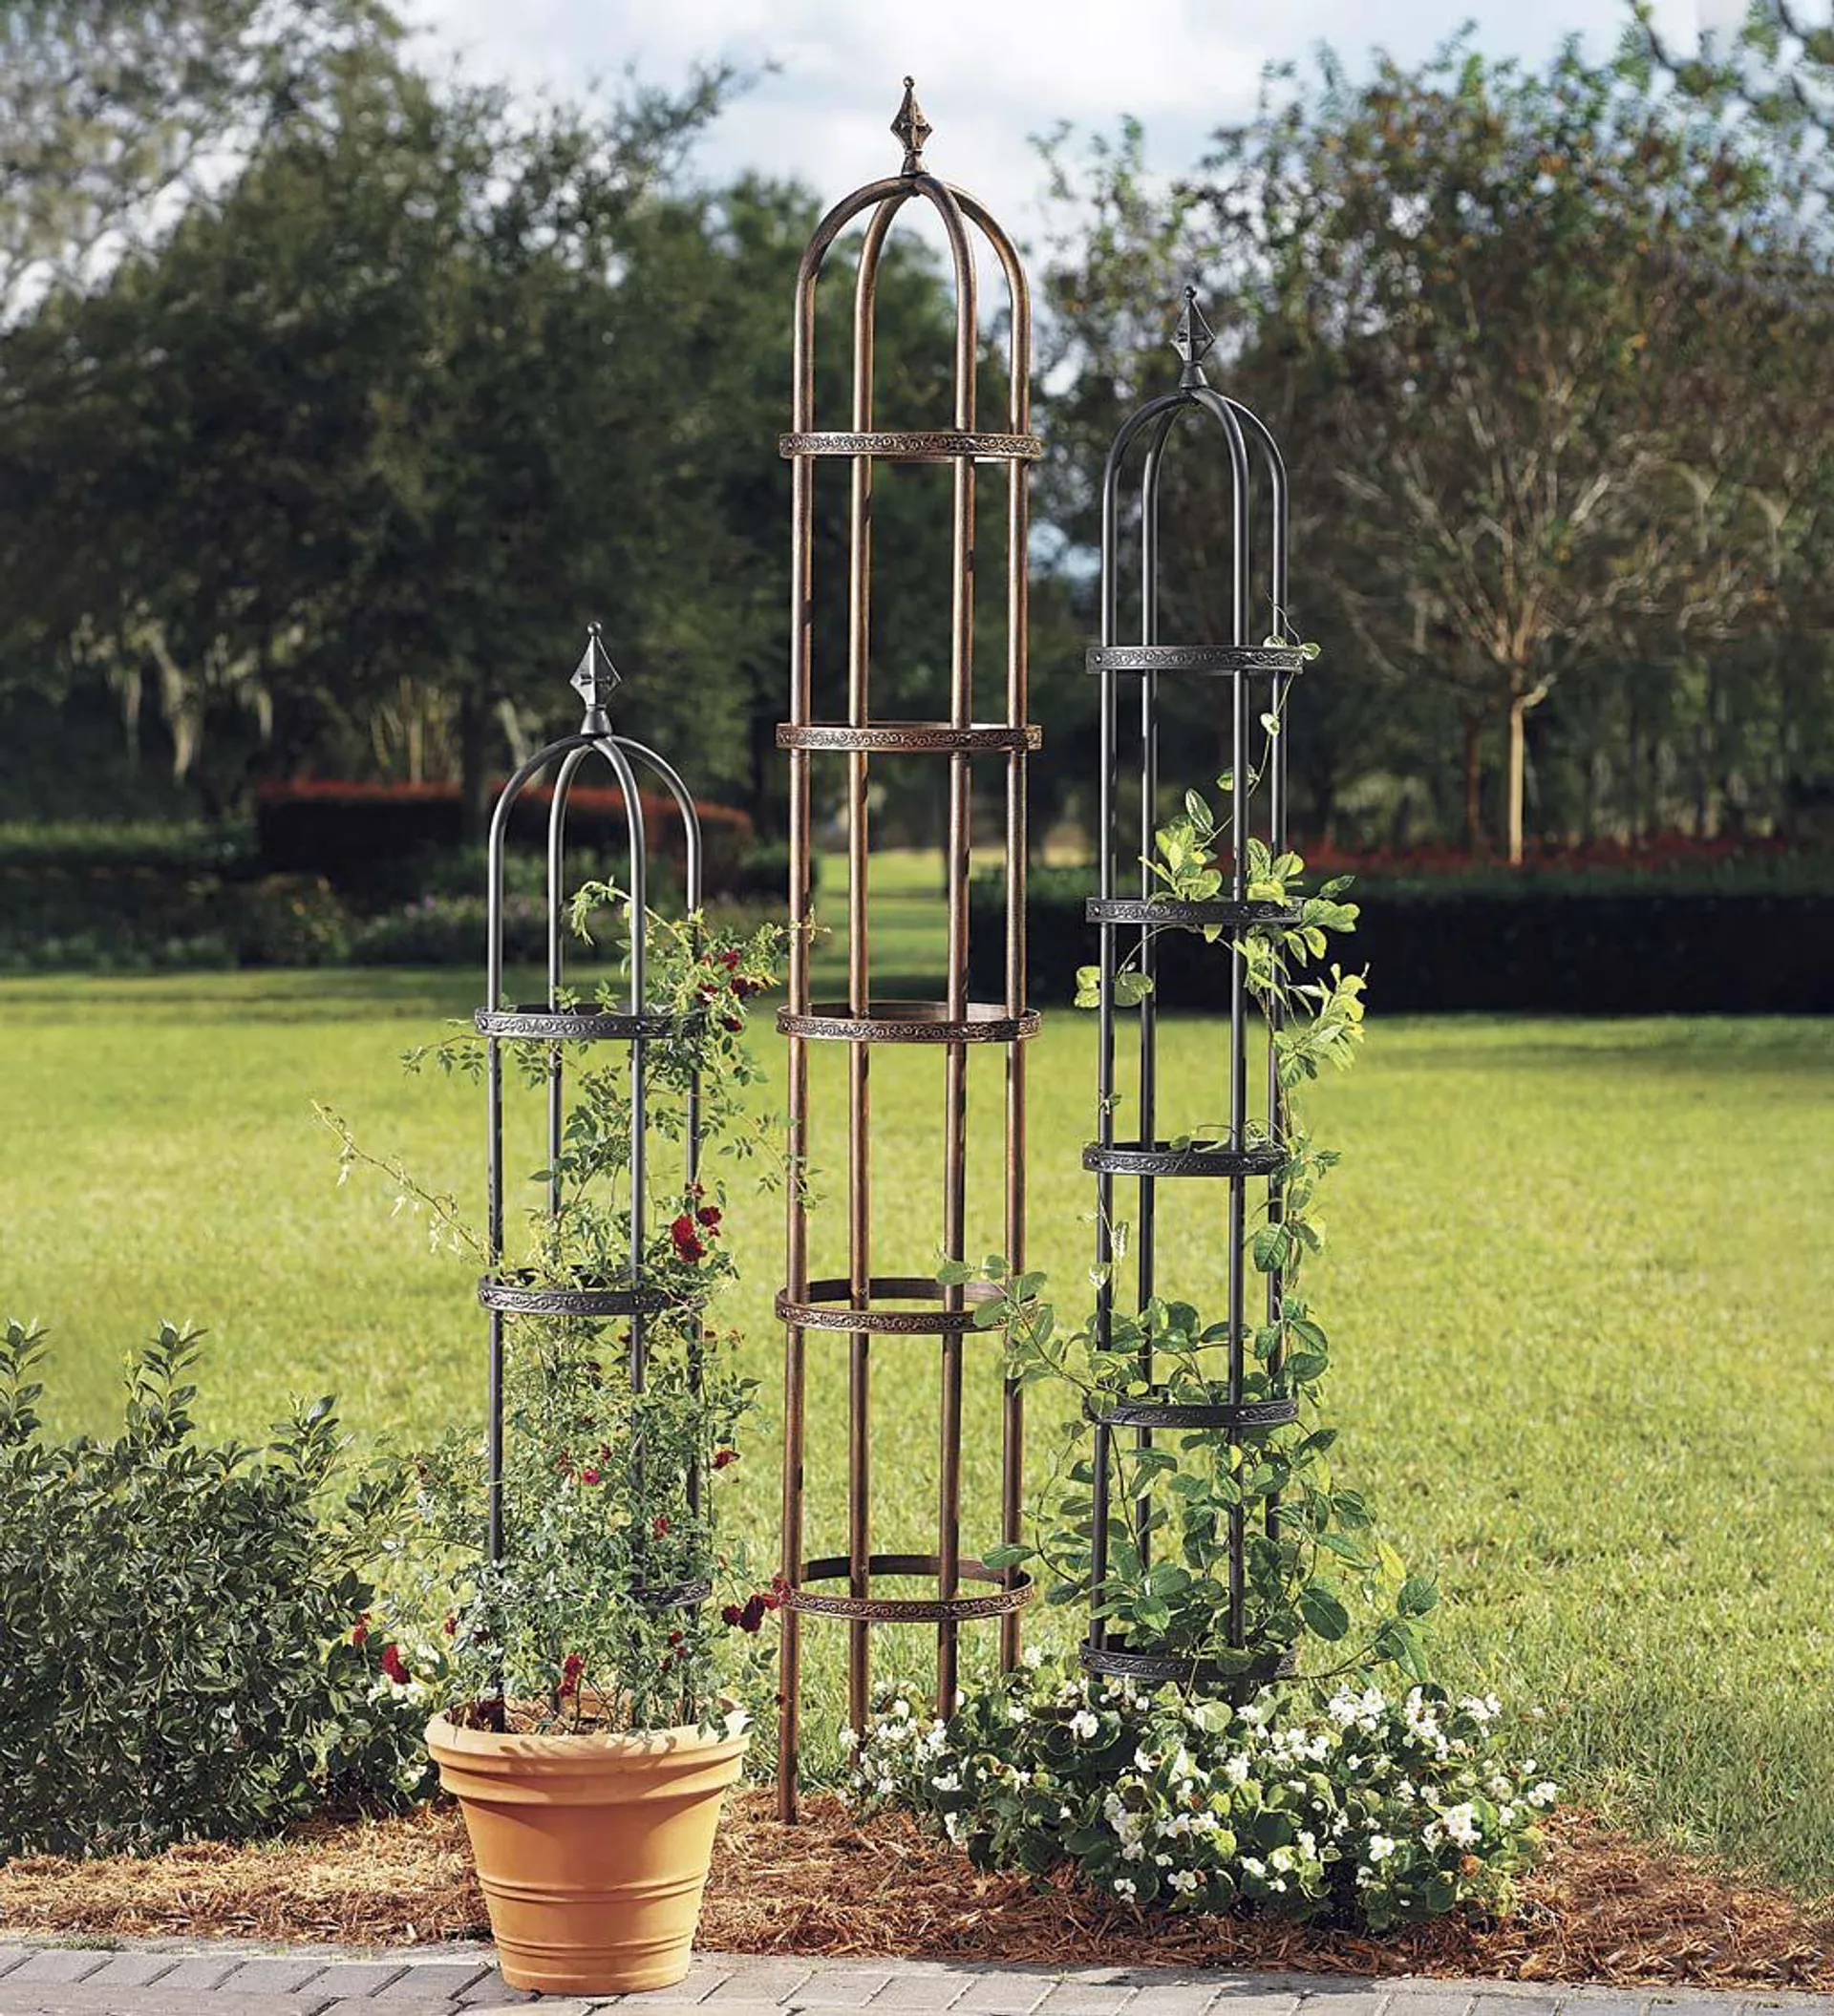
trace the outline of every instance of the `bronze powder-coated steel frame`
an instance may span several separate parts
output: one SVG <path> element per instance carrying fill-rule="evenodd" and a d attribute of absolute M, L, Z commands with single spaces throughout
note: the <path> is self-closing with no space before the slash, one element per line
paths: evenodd
<path fill-rule="evenodd" d="M 493 1563 L 506 1559 L 509 1534 L 503 1486 L 505 1319 L 520 1315 L 561 1316 L 629 1325 L 628 1365 L 632 1390 L 644 1390 L 649 1358 L 648 1319 L 674 1305 L 673 1298 L 646 1282 L 644 1263 L 649 1148 L 646 1049 L 653 1040 L 686 1032 L 695 1018 L 650 1011 L 647 995 L 648 845 L 636 767 L 652 772 L 673 800 L 684 825 L 685 900 L 691 917 L 702 907 L 703 838 L 693 799 L 673 767 L 647 746 L 613 732 L 607 707 L 618 679 L 594 623 L 571 683 L 584 703 L 581 729 L 540 749 L 509 777 L 496 803 L 488 834 L 486 1005 L 472 1019 L 485 1042 L 488 1144 L 487 1271 L 478 1284 L 478 1300 L 489 1317 L 487 1427 L 487 1546 Z M 546 1146 L 550 1172 L 562 1155 L 565 1116 L 565 1044 L 612 1041 L 628 1044 L 630 1100 L 629 1264 L 623 1280 L 564 1287 L 539 1283 L 504 1266 L 503 1043 L 546 1042 Z M 568 1005 L 565 993 L 565 837 L 569 797 L 580 769 L 596 754 L 609 769 L 623 805 L 628 843 L 628 1011 L 592 1010 Z M 523 790 L 548 770 L 554 772 L 546 835 L 545 926 L 547 964 L 546 999 L 535 1005 L 504 1005 L 504 865 L 511 814 Z M 687 1187 L 698 1181 L 702 1148 L 700 1081 L 696 1072 L 688 1083 L 683 1149 Z M 642 1599 L 657 1609 L 688 1608 L 706 1602 L 711 1585 L 697 1582 L 642 1590 Z M 698 1513 L 702 1478 L 693 1463 L 683 1482 L 688 1507 Z M 548 1210 L 558 1216 L 562 1205 L 559 1177 L 549 1175 Z M 697 1358 L 689 1373 L 698 1386 Z"/>
<path fill-rule="evenodd" d="M 1014 1570 L 993 1572 L 961 1551 L 964 1338 L 973 1331 L 972 1292 L 917 1276 L 874 1274 L 871 1245 L 870 1059 L 874 1045 L 897 1042 L 942 1048 L 945 1075 L 940 1247 L 953 1258 L 965 1255 L 968 1046 L 1005 1048 L 1004 1252 L 1014 1268 L 1024 1263 L 1025 1044 L 1038 1025 L 1025 1002 L 1026 759 L 1040 738 L 1027 720 L 1028 471 L 1042 446 L 1030 430 L 1031 320 L 1027 283 L 1011 240 L 977 200 L 930 175 L 922 159 L 929 130 L 908 79 L 892 130 L 906 148 L 900 174 L 858 188 L 822 218 L 801 260 L 796 286 L 792 430 L 778 444 L 792 467 L 791 718 L 777 732 L 790 767 L 790 941 L 788 998 L 778 1024 L 788 1040 L 789 1191 L 785 1288 L 776 1306 L 786 1326 L 778 1807 L 785 1819 L 796 1816 L 802 1617 L 813 1614 L 847 1620 L 848 1720 L 859 1729 L 869 1711 L 869 1629 L 880 1622 L 937 1624 L 937 1700 L 948 1708 L 957 1693 L 960 1623 L 997 1616 L 1003 1666 L 1014 1665 L 1030 1580 Z M 871 492 L 877 460 L 946 465 L 952 474 L 949 719 L 892 723 L 871 719 Z M 945 755 L 949 765 L 947 987 L 942 1003 L 875 999 L 870 982 L 868 762 L 878 753 Z M 874 415 L 875 292 L 883 247 L 899 210 L 915 200 L 932 207 L 947 238 L 956 292 L 952 425 L 947 430 L 885 431 Z M 871 1347 L 874 1336 L 935 1336 L 941 1368 L 940 1485 L 935 1553 L 873 1553 L 870 1453 Z M 848 1336 L 846 1553 L 804 1558 L 805 1339 L 809 1331 Z M 848 1270 L 844 1279 L 810 1280 L 806 1192 L 810 1123 L 809 1044 L 824 1040 L 848 1045 Z M 849 869 L 847 1000 L 838 1005 L 810 1002 L 811 756 L 833 751 L 845 758 Z M 821 458 L 845 460 L 850 472 L 846 721 L 812 720 L 814 469 Z M 971 765 L 973 755 L 1005 758 L 1005 996 L 999 1003 L 970 1003 L 967 993 Z M 1005 717 L 973 719 L 975 463 L 1005 465 L 1007 536 Z M 815 303 L 821 266 L 842 230 L 865 218 L 853 300 L 851 428 L 821 432 L 815 414 Z M 971 225 L 1002 268 L 1010 304 L 1010 387 L 1005 430 L 981 432 L 975 404 L 979 326 Z M 1023 1416 L 1018 1387 L 1005 1382 L 1001 1424 L 1001 1541 L 1019 1534 Z M 933 1578 L 934 1597 L 876 1598 L 875 1578 Z M 876 1306 L 916 1299 L 933 1305 L 921 1311 Z M 845 1581 L 844 1596 L 816 1585 Z M 967 1596 L 965 1581 L 992 1591 Z"/>
<path fill-rule="evenodd" d="M 1286 1112 L 1269 1045 L 1265 1104 L 1259 1116 L 1250 1110 L 1248 999 L 1243 963 L 1228 944 L 1235 931 L 1297 915 L 1247 896 L 1251 806 L 1250 683 L 1267 680 L 1269 711 L 1281 725 L 1269 743 L 1267 842 L 1277 856 L 1287 843 L 1285 698 L 1305 659 L 1299 648 L 1250 642 L 1254 580 L 1251 525 L 1256 459 L 1269 508 L 1265 625 L 1284 636 L 1288 587 L 1288 480 L 1276 441 L 1253 413 L 1207 385 L 1202 362 L 1215 340 L 1189 287 L 1173 340 L 1183 365 L 1177 390 L 1148 401 L 1123 423 L 1107 456 L 1102 494 L 1100 645 L 1087 652 L 1087 669 L 1100 679 L 1099 892 L 1085 907 L 1099 944 L 1098 1134 L 1081 1158 L 1098 1182 L 1098 1342 L 1108 1348 L 1115 1319 L 1115 1178 L 1138 1181 L 1134 1287 L 1140 1311 L 1158 1293 L 1156 1200 L 1160 1181 L 1194 1178 L 1226 1182 L 1227 1398 L 1212 1406 L 1175 1402 L 1155 1384 L 1150 1347 L 1140 1354 L 1141 1395 L 1094 1411 L 1093 1587 L 1106 1582 L 1111 1548 L 1116 1434 L 1131 1431 L 1138 1448 L 1151 1447 L 1155 1430 L 1226 1433 L 1235 1450 L 1297 1416 L 1293 1399 L 1246 1394 L 1248 1195 L 1250 1182 L 1264 1182 L 1269 1222 L 1280 1219 Z M 1226 1084 L 1228 1124 L 1225 1140 L 1184 1146 L 1188 1136 L 1161 1137 L 1157 1095 L 1157 1001 L 1150 989 L 1138 1005 L 1136 1099 L 1139 1139 L 1116 1140 L 1118 972 L 1122 930 L 1134 940 L 1124 957 L 1150 978 L 1159 930 L 1221 926 L 1229 1023 Z M 1160 776 L 1159 679 L 1171 674 L 1228 680 L 1231 796 L 1220 827 L 1229 895 L 1205 902 L 1158 897 L 1151 866 Z M 1163 456 L 1178 421 L 1187 414 L 1214 421 L 1229 462 L 1230 637 L 1226 644 L 1167 644 L 1159 639 L 1159 520 Z M 1277 1668 L 1224 1676 L 1215 1663 L 1112 1643 L 1103 1617 L 1093 1612 L 1081 1660 L 1087 1670 L 1111 1676 L 1252 1690 Z M 1130 451 L 1144 438 L 1139 494 L 1140 607 L 1138 643 L 1120 643 L 1120 526 L 1121 484 Z M 1122 678 L 1137 679 L 1139 822 L 1123 833 L 1119 810 Z M 1227 1644 L 1246 1643 L 1244 1514 L 1238 1505 L 1229 1522 Z M 1134 1543 L 1146 1562 L 1148 1502 L 1133 1507 Z M 1267 1277 L 1267 1321 L 1279 1319 L 1283 1284 L 1277 1272 Z M 1139 897 L 1118 895 L 1118 871 L 1124 862 L 1138 871 Z M 1250 1138 L 1258 1118 L 1266 1139 Z"/>

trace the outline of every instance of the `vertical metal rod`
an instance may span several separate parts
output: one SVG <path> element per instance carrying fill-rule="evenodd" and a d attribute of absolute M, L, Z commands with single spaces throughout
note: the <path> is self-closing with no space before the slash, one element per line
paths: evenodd
<path fill-rule="evenodd" d="M 940 1340 L 942 1375 L 938 1544 L 940 1596 L 947 1600 L 959 1593 L 963 1350 L 961 1332 L 950 1331 Z M 968 1000 L 968 892 L 970 873 L 971 806 L 968 754 L 957 751 L 949 756 L 948 1013 L 952 1021 L 966 1017 Z M 954 464 L 952 585 L 954 605 L 950 716 L 952 725 L 966 727 L 971 721 L 973 465 L 965 456 Z M 953 1042 L 946 1048 L 943 1246 L 951 1259 L 966 1258 L 967 1046 Z M 938 1709 L 951 1714 L 957 1690 L 959 1625 L 952 1617 L 938 1623 Z M 951 1288 L 945 1305 L 960 1306 L 962 1290 Z"/>
<path fill-rule="evenodd" d="M 1117 673 L 1105 661 L 1099 673 L 1098 718 L 1098 894 L 1104 902 L 1113 897 L 1115 881 L 1114 839 L 1118 754 Z M 1113 1146 L 1116 1072 L 1113 979 L 1117 927 L 1105 920 L 1098 924 L 1098 1142 Z M 1096 1613 L 1103 1600 L 1109 1561 L 1109 1511 L 1112 1437 L 1105 1425 L 1098 1423 L 1093 1447 L 1091 1621 L 1090 1643 L 1098 1651 L 1106 1645 L 1106 1623 Z M 1114 1299 L 1113 1176 L 1106 1168 L 1097 1173 L 1096 1281 L 1095 1334 L 1098 1348 L 1106 1351 L 1112 1345 Z M 1118 622 L 1116 456 L 1111 455 L 1102 493 L 1099 640 L 1103 647 L 1114 644 Z"/>
<path fill-rule="evenodd" d="M 965 728 L 972 721 L 975 488 L 973 457 L 960 454 L 952 459 L 950 723 Z M 959 1594 L 963 1351 L 961 1333 L 951 1331 L 941 1338 L 940 1470 L 938 1502 L 938 1595 L 946 1602 Z M 946 186 L 926 174 L 915 180 L 931 197 L 950 245 L 956 291 L 953 398 L 953 426 L 966 434 L 975 429 L 979 326 L 975 266 L 962 212 Z M 947 879 L 949 910 L 947 1012 L 952 1021 L 966 1017 L 971 831 L 970 760 L 966 751 L 950 753 Z M 946 1046 L 943 1244 L 950 1259 L 966 1258 L 967 1047 L 956 1041 Z M 959 1624 L 948 1615 L 938 1622 L 937 1709 L 943 1715 L 952 1714 L 957 1691 Z M 944 1307 L 957 1310 L 965 1304 L 961 1287 L 945 1291 Z"/>
<path fill-rule="evenodd" d="M 1029 469 L 1023 461 L 1012 461 L 1007 472 L 1006 719 L 1014 728 L 1026 726 L 1028 711 Z M 1007 759 L 1005 855 L 1006 897 L 1005 1011 L 1015 1019 L 1024 1012 L 1026 985 L 1027 772 L 1025 751 L 1013 750 Z M 1013 434 L 1028 434 L 1031 426 L 1031 312 L 1029 287 L 1015 249 L 1004 230 L 982 205 L 964 191 L 951 191 L 963 213 L 980 229 L 1002 267 L 1009 298 L 1007 425 Z M 1026 1262 L 1026 1070 L 1024 1043 L 1014 1038 L 1006 1045 L 1004 1254 L 1013 1272 L 1023 1272 Z M 1001 1538 L 1014 1543 L 1021 1538 L 1024 1430 L 1023 1390 L 1017 1379 L 1006 1378 L 1002 1390 L 1001 1483 Z M 1002 1670 L 1012 1670 L 1019 1662 L 1021 1615 L 1013 1609 L 1001 1617 L 999 1657 Z M 1017 1571 L 1008 1571 L 1005 1579 L 1011 1587 Z"/>
<path fill-rule="evenodd" d="M 1247 642 L 1249 594 L 1248 468 L 1242 433 L 1227 403 L 1205 388 L 1193 395 L 1220 420 L 1231 455 L 1231 644 L 1240 647 Z M 1238 668 L 1231 677 L 1230 893 L 1234 902 L 1246 899 L 1249 812 L 1249 693 L 1247 674 Z M 1227 1236 L 1228 1295 L 1228 1401 L 1233 1406 L 1242 1404 L 1246 1367 L 1246 1177 L 1228 1178 Z M 1230 1032 L 1229 1128 L 1230 1145 L 1239 1152 L 1247 1146 L 1248 1103 L 1247 997 L 1242 959 L 1233 955 L 1228 963 Z M 1229 1644 L 1239 1647 L 1246 1638 L 1245 1516 L 1239 1503 L 1229 1514 Z M 1235 1468 L 1239 1478 L 1244 1466 L 1238 1454 Z"/>
<path fill-rule="evenodd" d="M 856 455 L 850 462 L 847 718 L 850 725 L 864 726 L 870 715 L 872 457 Z M 871 1208 L 870 1045 L 848 1045 L 848 1279 L 851 1304 L 864 1308 L 871 1301 Z M 871 1461 L 870 1336 L 860 1331 L 849 1338 L 847 1525 L 850 1596 L 870 1597 Z M 867 753 L 855 750 L 847 755 L 848 887 L 848 1005 L 856 1017 L 869 1013 L 870 848 Z M 872 426 L 872 386 L 877 273 L 885 241 L 904 198 L 896 195 L 880 203 L 870 218 L 860 254 L 854 306 L 852 427 L 862 434 Z M 849 1726 L 863 1731 L 870 1707 L 870 1627 L 863 1618 L 848 1624 L 847 1687 Z"/>
<path fill-rule="evenodd" d="M 1009 464 L 1007 498 L 1007 721 L 1015 728 L 1027 724 L 1029 706 L 1027 642 L 1028 623 L 1029 477 L 1025 463 Z M 1016 1019 L 1026 1008 L 1027 753 L 1015 749 L 1008 756 L 1004 869 L 1007 888 L 1005 1013 Z M 1005 1078 L 1005 1252 L 1012 1270 L 1024 1272 L 1027 1249 L 1025 1046 L 1015 1039 L 1007 1045 Z M 1015 1377 L 1002 1382 L 1001 1538 L 1006 1544 L 1018 1543 L 1022 1536 L 1023 1389 Z M 1011 308 L 1008 427 L 1016 435 L 1030 431 L 1030 310 L 1023 275 L 1009 249 L 1006 258 Z M 1002 1671 L 1014 1669 L 1020 1657 L 1021 1615 L 1014 1609 L 1001 1619 L 1000 1662 Z"/>
<path fill-rule="evenodd" d="M 503 1007 L 503 871 L 507 828 L 512 808 L 528 781 L 572 743 L 565 743 L 543 750 L 522 765 L 506 783 L 494 810 L 487 838 L 487 897 L 486 1005 L 493 1010 Z M 504 1334 L 501 1312 L 492 1311 L 489 1325 L 486 1444 L 487 1549 L 492 1562 L 501 1562 L 506 1547 L 503 1475 L 503 1416 Z M 500 1038 L 486 1037 L 487 1172 L 487 1261 L 493 1272 L 501 1266 L 504 1248 L 503 1132 L 502 1069 Z"/>
<path fill-rule="evenodd" d="M 789 923 L 787 1006 L 792 1014 L 809 1012 L 810 823 L 808 752 L 793 749 L 789 753 Z M 792 461 L 791 644 L 790 719 L 800 724 L 809 720 L 812 602 L 813 468 L 806 456 Z M 808 1148 L 808 1065 L 806 1041 L 792 1034 L 787 1058 L 786 1284 L 792 1301 L 806 1300 L 808 1275 L 805 1178 Z M 785 1328 L 782 1500 L 780 1572 L 790 1588 L 800 1583 L 803 1558 L 802 1512 L 805 1386 L 804 1331 L 793 1323 Z M 778 1817 L 791 1822 L 797 1817 L 800 1695 L 800 1619 L 793 1602 L 779 1608 Z M 802 427 L 813 409 L 813 292 L 800 301 L 796 338 L 795 425 Z"/>
<path fill-rule="evenodd" d="M 1156 424 L 1147 448 L 1141 479 L 1141 643 L 1150 646 L 1159 640 L 1159 508 L 1163 449 L 1179 415 L 1174 407 Z M 1139 816 L 1138 875 L 1141 898 L 1150 900 L 1154 893 L 1152 860 L 1158 779 L 1157 674 L 1148 669 L 1140 675 L 1141 801 Z M 1142 1146 L 1150 1150 L 1157 1139 L 1157 997 L 1150 985 L 1138 1006 L 1138 1131 Z M 1139 1218 L 1136 1251 L 1137 1309 L 1142 1323 L 1156 1289 L 1156 1179 L 1148 1174 L 1139 1178 Z M 1134 1505 L 1136 1541 L 1142 1569 L 1150 1556 L 1151 1495 L 1142 1489 Z M 1139 940 L 1140 971 L 1149 983 L 1157 977 L 1153 929 L 1149 924 L 1141 923 Z M 1139 1359 L 1141 1379 L 1150 1382 L 1154 1376 L 1151 1342 L 1142 1336 Z M 1152 1446 L 1152 1430 L 1141 1427 L 1135 1432 L 1136 1447 L 1143 1452 Z"/>
<path fill-rule="evenodd" d="M 672 796 L 684 828 L 684 900 L 688 915 L 691 955 L 699 958 L 704 897 L 704 841 L 697 812 L 692 796 L 676 771 L 653 750 L 622 734 L 615 739 L 628 755 L 654 770 Z M 702 1138 L 702 1076 L 697 1067 L 690 1074 L 686 1097 L 685 1127 L 685 1181 L 691 1199 L 697 1194 L 701 1171 Z M 697 1517 L 702 1506 L 700 1452 L 697 1445 L 691 1454 L 686 1482 L 686 1497 L 690 1513 Z M 689 1344 L 690 1387 L 697 1401 L 702 1394 L 704 1331 L 698 1328 Z"/>
<path fill-rule="evenodd" d="M 1230 399 L 1228 406 L 1244 432 L 1259 448 L 1268 477 L 1269 511 L 1269 585 L 1272 626 L 1283 636 L 1288 623 L 1290 504 L 1287 474 L 1277 444 L 1264 423 L 1247 408 Z M 1269 830 L 1270 850 L 1277 856 L 1285 851 L 1288 839 L 1286 707 L 1290 691 L 1290 676 L 1279 671 L 1271 681 L 1270 711 L 1279 725 L 1269 753 Z M 1288 1129 L 1286 1097 L 1279 1082 L 1276 1038 L 1285 1021 L 1278 996 L 1269 999 L 1266 1020 L 1268 1035 L 1267 1090 L 1269 1138 L 1285 1143 Z M 1266 1317 L 1270 1327 L 1279 1325 L 1284 1306 L 1284 1272 L 1276 1268 L 1269 1273 L 1266 1284 Z M 1277 1225 L 1284 1216 L 1284 1182 L 1277 1171 L 1268 1180 L 1268 1222 Z M 1279 1532 L 1279 1496 L 1269 1494 L 1265 1528 L 1271 1539 Z M 1284 1354 L 1277 1345 L 1269 1366 L 1271 1380 L 1279 1381 Z"/>

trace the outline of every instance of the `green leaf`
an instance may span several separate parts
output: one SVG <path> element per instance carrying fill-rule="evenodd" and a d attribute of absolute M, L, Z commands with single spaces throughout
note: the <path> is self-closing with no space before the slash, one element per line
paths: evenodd
<path fill-rule="evenodd" d="M 1348 1611 L 1340 1600 L 1325 1585 L 1313 1581 L 1298 1593 L 1297 1606 L 1307 1627 L 1321 1639 L 1331 1642 L 1341 1640 L 1349 1630 L 1350 1620 Z"/>
<path fill-rule="evenodd" d="M 1425 1577 L 1411 1574 L 1404 1581 L 1397 1597 L 1397 1611 L 1403 1617 L 1422 1616 L 1434 1609 L 1440 1599 L 1436 1581 Z"/>

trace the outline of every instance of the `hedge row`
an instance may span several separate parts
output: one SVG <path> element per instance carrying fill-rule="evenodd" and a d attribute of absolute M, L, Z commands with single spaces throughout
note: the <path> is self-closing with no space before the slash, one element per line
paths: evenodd
<path fill-rule="evenodd" d="M 1372 970 L 1371 1004 L 1377 1011 L 1470 1010 L 1601 1014 L 1834 1012 L 1834 888 L 1731 891 L 1667 886 L 1657 878 L 1637 886 L 1537 878 L 1516 888 L 1370 884 L 1353 891 L 1362 914 L 1343 964 Z M 1028 902 L 1030 991 L 1033 1004 L 1049 1008 L 1071 999 L 1077 967 L 1097 959 L 1097 932 L 1082 917 L 1094 875 L 1053 870 L 1034 879 Z M 1191 933 L 1165 930 L 1157 939 L 1159 999 L 1171 1008 L 1213 1008 L 1221 996 L 1220 952 Z M 997 999 L 1002 984 L 1003 892 L 991 882 L 976 882 L 970 897 L 970 982 L 977 995 Z"/>
<path fill-rule="evenodd" d="M 463 835 L 462 800 L 457 784 L 394 785 L 310 781 L 264 786 L 255 800 L 256 853 L 267 872 L 321 875 L 341 892 L 358 896 L 397 876 L 402 865 L 427 854 L 459 848 Z M 750 817 L 739 809 L 702 801 L 696 805 L 703 838 L 705 883 L 711 893 L 736 890 L 757 840 Z M 589 854 L 623 853 L 626 844 L 623 799 L 616 789 L 581 785 L 568 795 L 567 837 L 570 850 Z M 686 847 L 681 815 L 672 797 L 644 792 L 639 794 L 650 854 L 679 862 Z M 510 838 L 522 848 L 544 844 L 552 793 L 544 788 L 523 792 L 511 813 Z"/>

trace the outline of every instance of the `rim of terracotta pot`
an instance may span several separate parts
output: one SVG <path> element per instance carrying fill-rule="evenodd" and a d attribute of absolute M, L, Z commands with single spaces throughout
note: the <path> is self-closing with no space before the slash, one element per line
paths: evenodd
<path fill-rule="evenodd" d="M 643 1730 L 587 1730 L 546 1733 L 487 1730 L 455 1724 L 446 1709 L 436 1713 L 426 1728 L 426 1741 L 436 1756 L 440 1749 L 457 1757 L 497 1761 L 513 1759 L 556 1770 L 579 1763 L 663 1761 L 672 1757 L 707 1764 L 741 1754 L 749 1745 L 752 1722 L 746 1710 L 722 1698 L 724 1731 L 710 1733 L 694 1723 Z"/>

